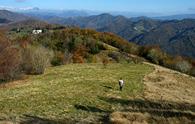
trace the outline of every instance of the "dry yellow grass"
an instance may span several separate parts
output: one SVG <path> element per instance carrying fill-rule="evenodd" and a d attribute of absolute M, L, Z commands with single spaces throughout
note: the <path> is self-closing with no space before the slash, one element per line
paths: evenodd
<path fill-rule="evenodd" d="M 172 102 L 184 103 L 195 104 L 195 78 L 188 75 L 184 74 L 159 66 L 151 64 L 149 64 L 155 67 L 155 69 L 151 74 L 147 75 L 144 79 L 144 84 L 145 86 L 144 95 L 146 99 L 161 100 L 174 101 Z"/>
<path fill-rule="evenodd" d="M 110 121 L 114 124 L 140 124 L 145 123 L 145 124 L 149 123 L 166 124 L 188 124 L 195 123 L 195 87 L 194 82 L 195 84 L 195 78 L 169 69 L 148 63 L 145 63 L 155 67 L 155 70 L 144 78 L 144 89 L 143 98 L 125 100 L 119 99 L 114 100 L 129 106 L 130 107 L 122 112 L 115 112 L 110 115 Z"/>
<path fill-rule="evenodd" d="M 131 112 L 133 113 L 127 112 L 115 112 L 111 114 L 110 117 L 110 122 L 113 124 L 148 124 L 147 119 L 148 121 L 149 115 L 140 113 L 135 113 Z"/>

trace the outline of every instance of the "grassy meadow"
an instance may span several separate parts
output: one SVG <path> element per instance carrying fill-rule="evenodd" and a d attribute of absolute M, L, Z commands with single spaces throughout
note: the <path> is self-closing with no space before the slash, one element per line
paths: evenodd
<path fill-rule="evenodd" d="M 108 103 L 108 99 L 115 98 L 128 99 L 128 98 L 140 95 L 143 93 L 143 84 L 142 80 L 145 75 L 151 72 L 154 69 L 148 65 L 142 64 L 109 64 L 105 67 L 101 64 L 71 64 L 66 66 L 51 67 L 46 70 L 44 75 L 30 76 L 28 78 L 21 81 L 16 81 L 12 83 L 14 84 L 4 88 L 2 86 L 0 89 L 0 119 L 9 119 L 13 121 L 18 121 L 18 120 L 26 122 L 26 123 L 39 120 L 46 121 L 53 123 L 62 121 L 63 122 L 68 122 L 99 123 L 108 121 L 106 117 L 112 112 L 122 110 L 126 107 L 119 103 L 117 104 Z M 125 82 L 125 86 L 123 92 L 119 91 L 118 81 L 121 76 Z"/>

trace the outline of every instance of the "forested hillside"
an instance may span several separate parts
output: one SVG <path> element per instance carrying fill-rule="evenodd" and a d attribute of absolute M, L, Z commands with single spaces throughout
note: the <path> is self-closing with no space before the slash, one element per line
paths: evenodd
<path fill-rule="evenodd" d="M 195 20 L 191 19 L 179 20 L 164 21 L 156 20 L 148 18 L 136 18 L 132 19 L 121 16 L 114 16 L 107 14 L 101 14 L 103 15 L 84 17 L 70 18 L 66 19 L 54 20 L 50 21 L 50 23 L 54 23 L 61 24 L 69 26 L 77 26 L 83 28 L 90 28 L 98 30 L 96 31 L 107 32 L 111 32 L 116 34 L 122 37 L 131 42 L 133 42 L 137 44 L 145 46 L 146 45 L 155 45 L 160 46 L 161 49 L 169 54 L 174 55 L 179 55 L 187 57 L 195 58 L 194 43 L 195 39 L 194 38 L 194 34 Z"/>

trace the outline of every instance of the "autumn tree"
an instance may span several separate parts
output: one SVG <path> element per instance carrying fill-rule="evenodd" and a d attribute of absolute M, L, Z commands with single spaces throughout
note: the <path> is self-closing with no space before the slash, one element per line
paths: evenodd
<path fill-rule="evenodd" d="M 1 33 L 0 38 L 0 82 L 5 81 L 13 80 L 14 79 L 19 77 L 21 73 L 22 73 L 20 69 L 21 61 L 21 53 L 19 49 L 20 48 L 18 48 L 10 43 L 7 38 L 5 38 Z"/>

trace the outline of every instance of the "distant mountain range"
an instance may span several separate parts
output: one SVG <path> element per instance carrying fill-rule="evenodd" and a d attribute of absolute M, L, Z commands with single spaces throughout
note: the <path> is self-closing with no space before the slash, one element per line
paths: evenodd
<path fill-rule="evenodd" d="M 18 13 L 5 10 L 0 10 L 0 26 L 8 29 L 17 28 L 39 28 L 49 26 L 53 26 L 51 25 L 45 21 L 40 20 L 26 15 Z"/>
<path fill-rule="evenodd" d="M 32 11 L 33 13 L 38 11 L 36 16 L 31 13 L 20 14 L 11 12 L 4 10 L 0 11 L 0 24 L 4 24 L 17 23 L 17 25 L 21 25 L 26 24 L 26 26 L 30 26 L 33 22 L 37 22 L 37 19 L 47 21 L 48 23 L 65 25 L 68 26 L 77 26 L 83 28 L 91 28 L 103 32 L 112 32 L 128 40 L 128 41 L 136 43 L 140 45 L 159 45 L 162 49 L 170 54 L 175 55 L 180 55 L 195 58 L 195 19 L 189 19 L 179 20 L 184 18 L 193 18 L 193 15 L 184 16 L 180 17 L 181 16 L 165 17 L 158 18 L 153 19 L 146 17 L 141 17 L 127 18 L 123 16 L 115 16 L 108 14 L 104 14 L 88 16 L 87 14 L 82 12 L 79 14 L 72 14 L 72 17 L 65 16 L 68 14 L 65 14 L 63 18 L 63 12 L 55 15 L 51 15 L 48 11 L 45 15 L 40 14 L 38 9 Z M 42 25 L 46 22 L 41 21 L 35 24 L 38 25 Z M 178 20 L 171 20 L 173 17 Z M 70 15 L 75 12 L 69 12 Z M 78 16 L 82 14 L 84 16 Z M 32 17 L 36 19 L 32 20 Z"/>
<path fill-rule="evenodd" d="M 147 17 L 127 18 L 123 16 L 113 16 L 109 14 L 100 14 L 102 15 L 97 15 L 85 17 L 58 18 L 57 19 L 53 18 L 50 18 L 46 20 L 50 23 L 60 24 L 68 26 L 77 26 L 83 28 L 90 28 L 98 30 L 96 31 L 107 32 L 112 32 L 128 40 L 128 41 L 136 43 L 140 45 L 158 45 L 165 51 L 170 54 L 175 55 L 180 55 L 195 58 L 195 31 L 194 33 L 195 25 L 195 20 L 193 19 L 175 20 L 170 20 L 163 21 L 165 20 L 152 19 Z"/>
<path fill-rule="evenodd" d="M 77 17 L 81 16 L 84 17 L 92 15 L 90 14 L 89 13 L 85 11 L 69 10 L 65 11 L 49 10 L 29 10 L 27 11 L 22 11 L 23 14 L 36 18 L 43 19 L 43 20 L 51 18 L 62 18 Z"/>
<path fill-rule="evenodd" d="M 157 17 L 153 17 L 153 19 L 166 20 L 177 20 L 190 19 L 195 19 L 195 14 L 180 14 L 182 15 L 177 15 L 165 16 Z"/>
<path fill-rule="evenodd" d="M 191 19 L 184 19 L 186 20 L 176 21 L 164 21 L 160 23 L 157 27 L 147 32 L 141 33 L 143 34 L 138 35 L 132 39 L 131 40 L 131 41 L 140 45 L 159 45 L 162 49 L 170 54 L 175 55 L 180 55 L 184 56 L 191 57 L 195 58 L 195 20 Z"/>
<path fill-rule="evenodd" d="M 0 10 L 0 23 L 8 23 L 22 21 L 29 19 L 31 18 L 25 15 L 13 12 L 12 12 L 5 10 Z"/>
<path fill-rule="evenodd" d="M 153 19 L 166 20 L 175 20 L 190 19 L 195 19 L 195 14 L 186 14 L 168 15 L 164 15 L 160 13 L 154 13 L 156 12 L 151 13 L 141 12 L 127 12 L 113 11 L 107 12 L 99 11 L 81 10 L 46 10 L 35 7 L 31 7 L 33 8 L 21 8 L 18 10 L 14 10 L 17 12 L 24 13 L 22 14 L 29 15 L 35 17 L 43 18 L 54 17 L 66 18 L 73 17 L 83 17 L 95 15 L 99 15 L 103 13 L 108 13 L 115 16 L 121 15 L 127 17 L 125 18 L 129 18 L 144 17 L 148 17 Z"/>

